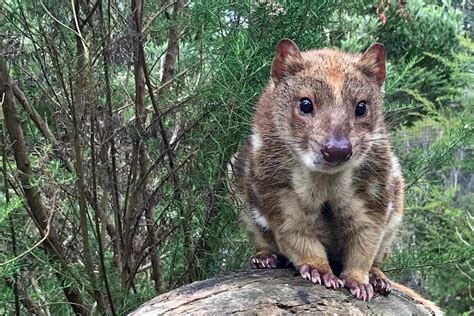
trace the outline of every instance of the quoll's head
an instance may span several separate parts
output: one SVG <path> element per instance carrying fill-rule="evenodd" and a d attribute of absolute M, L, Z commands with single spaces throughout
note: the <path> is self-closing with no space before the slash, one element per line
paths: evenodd
<path fill-rule="evenodd" d="M 350 54 L 328 49 L 301 52 L 295 43 L 287 38 L 278 43 L 272 66 L 271 74 L 274 85 L 272 96 L 273 118 L 281 137 L 300 161 L 310 170 L 327 173 L 335 173 L 353 167 L 361 162 L 373 143 L 383 140 L 383 85 L 386 73 L 385 66 L 386 53 L 383 45 L 378 43 L 372 45 L 362 54 Z"/>

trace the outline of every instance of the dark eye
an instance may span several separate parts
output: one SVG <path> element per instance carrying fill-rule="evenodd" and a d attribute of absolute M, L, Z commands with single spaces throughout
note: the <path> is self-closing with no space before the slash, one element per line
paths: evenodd
<path fill-rule="evenodd" d="M 299 107 L 300 109 L 303 113 L 308 114 L 312 112 L 313 110 L 313 105 L 312 101 L 307 98 L 303 98 L 300 100 Z"/>
<path fill-rule="evenodd" d="M 360 101 L 357 105 L 356 107 L 355 114 L 358 117 L 362 117 L 366 116 L 367 112 L 367 105 L 366 101 Z"/>

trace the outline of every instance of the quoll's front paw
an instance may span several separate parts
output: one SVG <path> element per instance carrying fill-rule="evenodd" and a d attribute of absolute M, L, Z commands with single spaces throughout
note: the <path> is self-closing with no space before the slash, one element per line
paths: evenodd
<path fill-rule="evenodd" d="M 350 276 L 346 275 L 342 274 L 344 275 L 341 275 L 341 279 L 345 288 L 349 289 L 352 295 L 356 298 L 360 300 L 367 301 L 367 302 L 371 300 L 373 296 L 374 292 L 371 284 L 369 283 L 365 283 L 358 281 L 354 278 Z"/>
<path fill-rule="evenodd" d="M 391 283 L 390 281 L 381 270 L 373 266 L 369 273 L 369 282 L 373 287 L 374 291 L 375 291 L 385 296 L 387 296 L 391 291 Z"/>
<path fill-rule="evenodd" d="M 299 271 L 302 277 L 315 283 L 322 284 L 329 288 L 333 288 L 335 289 L 340 287 L 343 285 L 342 281 L 338 278 L 329 270 L 319 269 L 308 264 L 305 264 L 300 267 Z"/>
<path fill-rule="evenodd" d="M 254 269 L 263 269 L 267 268 L 269 269 L 273 269 L 278 267 L 278 263 L 277 256 L 276 254 L 257 254 L 251 258 L 251 267 Z"/>

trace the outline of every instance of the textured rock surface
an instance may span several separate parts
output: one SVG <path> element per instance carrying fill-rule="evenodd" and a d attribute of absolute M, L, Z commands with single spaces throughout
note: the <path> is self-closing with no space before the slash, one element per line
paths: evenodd
<path fill-rule="evenodd" d="M 131 315 L 184 314 L 236 314 L 265 315 L 299 313 L 370 315 L 432 315 L 423 306 L 413 301 L 400 292 L 393 291 L 387 298 L 376 294 L 370 303 L 354 300 L 346 289 L 330 290 L 320 285 L 315 285 L 301 278 L 296 271 L 288 269 L 280 269 L 276 270 L 256 270 L 239 272 L 194 283 L 161 295 L 149 301 L 130 314 Z"/>

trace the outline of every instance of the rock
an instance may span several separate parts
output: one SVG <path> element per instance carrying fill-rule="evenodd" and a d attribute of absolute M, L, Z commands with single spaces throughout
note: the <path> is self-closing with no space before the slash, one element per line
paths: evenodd
<path fill-rule="evenodd" d="M 369 303 L 354 299 L 346 289 L 331 290 L 302 279 L 296 271 L 289 269 L 277 269 L 273 270 L 257 270 L 238 272 L 190 284 L 161 295 L 147 302 L 129 315 L 186 314 L 247 314 L 268 315 L 298 313 L 312 313 L 366 315 L 431 315 L 431 312 L 402 293 L 395 290 L 387 297 L 376 294 Z"/>

